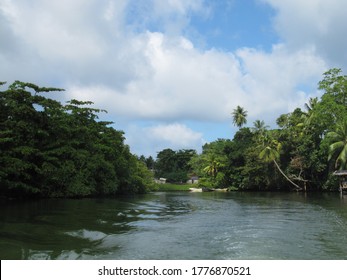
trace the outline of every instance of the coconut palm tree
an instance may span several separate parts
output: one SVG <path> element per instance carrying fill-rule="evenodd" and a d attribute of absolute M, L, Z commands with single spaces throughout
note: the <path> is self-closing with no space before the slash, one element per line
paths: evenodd
<path fill-rule="evenodd" d="M 306 111 L 302 116 L 302 122 L 297 125 L 304 128 L 304 130 L 307 128 L 311 128 L 311 123 L 315 116 L 314 109 L 319 102 L 317 97 L 313 98 L 310 98 L 308 103 L 305 103 L 305 107 Z"/>
<path fill-rule="evenodd" d="M 264 121 L 259 120 L 255 120 L 253 124 L 254 126 L 253 130 L 255 131 L 253 132 L 263 131 L 269 126 L 266 126 Z"/>
<path fill-rule="evenodd" d="M 247 115 L 247 111 L 243 108 L 239 106 L 237 106 L 237 108 L 233 110 L 232 117 L 233 115 L 233 124 L 234 124 L 240 128 L 245 124 L 247 123 L 247 118 L 246 120 Z"/>
<path fill-rule="evenodd" d="M 264 144 L 262 148 L 263 148 L 259 155 L 259 158 L 263 160 L 265 162 L 273 162 L 279 171 L 286 179 L 288 181 L 298 190 L 301 190 L 302 188 L 292 181 L 282 170 L 279 165 L 277 161 L 279 159 L 280 155 L 280 151 L 282 146 L 280 142 L 274 139 L 269 138 L 271 137 L 266 137 L 266 141 L 264 141 Z"/>
<path fill-rule="evenodd" d="M 218 159 L 216 155 L 212 153 L 211 153 L 207 155 L 206 160 L 207 161 L 206 164 L 208 164 L 204 167 L 203 171 L 209 175 L 215 180 L 215 178 L 216 178 L 220 168 L 224 166 L 222 162 Z"/>
<path fill-rule="evenodd" d="M 347 157 L 347 122 L 346 120 L 336 125 L 336 130 L 327 134 L 327 137 L 330 138 L 330 139 L 332 143 L 329 147 L 329 156 L 328 160 L 331 160 L 332 157 L 338 154 L 338 155 L 335 162 L 335 168 L 344 169 L 346 169 Z"/>
<path fill-rule="evenodd" d="M 266 132 L 269 127 L 270 126 L 265 125 L 265 123 L 264 121 L 256 120 L 253 124 L 253 128 L 251 128 L 251 130 L 254 134 L 256 137 L 256 141 L 259 142 L 263 141 L 265 137 Z"/>

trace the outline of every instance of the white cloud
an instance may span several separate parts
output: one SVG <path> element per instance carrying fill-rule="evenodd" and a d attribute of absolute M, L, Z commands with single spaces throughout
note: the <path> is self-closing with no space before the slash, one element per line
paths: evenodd
<path fill-rule="evenodd" d="M 230 118 L 230 112 L 238 105 L 246 107 L 251 116 L 258 117 L 276 112 L 288 110 L 287 103 L 297 99 L 295 87 L 318 77 L 325 66 L 321 59 L 315 55 L 315 50 L 307 48 L 291 52 L 285 45 L 274 46 L 272 53 L 265 53 L 256 49 L 241 49 L 234 53 L 229 53 L 215 49 L 199 50 L 189 39 L 182 36 L 149 31 L 136 33 L 126 25 L 125 15 L 130 12 L 129 8 L 139 2 L 126 1 L 116 2 L 108 0 L 98 1 L 49 1 L 37 0 L 29 4 L 25 1 L 12 2 L 4 0 L 0 6 L 3 21 L 7 22 L 7 28 L 3 29 L 8 38 L 14 42 L 20 51 L 15 54 L 2 57 L 4 68 L 0 73 L 6 78 L 20 79 L 17 75 L 28 75 L 32 82 L 42 79 L 46 83 L 54 78 L 64 82 L 62 86 L 66 87 L 66 98 L 71 98 L 93 100 L 97 106 L 107 109 L 110 113 L 130 119 L 139 119 L 171 121 L 178 120 L 199 120 L 222 121 Z M 186 18 L 191 13 L 204 13 L 203 1 L 153 1 L 148 2 L 150 7 L 155 7 L 153 18 L 164 18 L 168 21 L 174 21 L 168 14 Z M 146 11 L 141 15 L 149 15 Z"/>
<path fill-rule="evenodd" d="M 322 56 L 330 62 L 340 67 L 347 67 L 347 55 L 345 51 L 347 47 L 347 41 L 345 38 L 345 27 L 347 24 L 347 19 L 345 12 L 347 9 L 347 2 L 343 0 L 261 0 L 273 6 L 277 13 L 274 19 L 275 27 L 279 35 L 283 38 L 290 49 L 298 50 L 304 47 L 310 46 L 315 48 L 318 54 Z"/>
<path fill-rule="evenodd" d="M 274 45 L 270 53 L 254 48 L 243 48 L 233 52 L 214 49 L 199 49 L 184 33 L 189 26 L 191 15 L 208 17 L 212 6 L 201 0 L 138 1 L 128 0 L 64 0 L 56 1 L 34 0 L 29 2 L 24 0 L 13 1 L 1 0 L 0 5 L 0 79 L 10 82 L 17 79 L 42 85 L 66 88 L 64 100 L 72 98 L 95 101 L 95 106 L 108 110 L 112 117 L 135 121 L 142 120 L 169 124 L 143 128 L 137 127 L 126 131 L 127 140 L 139 146 L 139 131 L 149 140 L 145 144 L 161 147 L 162 143 L 178 148 L 187 146 L 189 141 L 195 146 L 200 145 L 203 137 L 200 132 L 181 124 L 190 120 L 197 121 L 224 122 L 231 119 L 230 113 L 238 105 L 245 107 L 249 114 L 249 123 L 256 119 L 273 120 L 281 113 L 285 113 L 304 103 L 308 97 L 316 94 L 316 84 L 333 60 L 347 67 L 345 50 L 347 46 L 343 29 L 347 22 L 344 12 L 347 2 L 335 0 L 304 1 L 300 0 L 260 0 L 273 6 L 277 13 L 274 19 L 276 30 L 284 40 L 282 44 Z"/>
<path fill-rule="evenodd" d="M 30 48 L 34 53 L 42 58 L 47 59 L 51 57 L 57 60 L 61 59 L 66 60 L 80 60 L 92 55 L 94 56 L 100 54 L 100 48 L 96 43 L 95 28 L 91 28 L 93 25 L 86 25 L 87 21 L 83 20 L 88 16 L 90 11 L 86 9 L 81 9 L 84 7 L 80 1 L 60 1 L 59 4 L 55 1 L 34 1 L 30 3 L 21 2 L 20 4 L 10 1 L 6 1 L 1 5 L 1 9 L 11 24 L 13 32 L 25 47 Z M 70 13 L 76 9 L 80 10 L 81 13 Z"/>
<path fill-rule="evenodd" d="M 243 79 L 244 93 L 248 97 L 247 104 L 250 116 L 258 118 L 262 115 L 273 115 L 277 116 L 281 113 L 285 113 L 292 110 L 297 107 L 301 107 L 305 103 L 297 104 L 303 100 L 303 95 L 311 95 L 315 93 L 318 79 L 322 73 L 326 69 L 326 65 L 322 59 L 316 55 L 313 49 L 302 49 L 295 52 L 289 51 L 285 45 L 274 45 L 271 53 L 267 53 L 252 49 L 240 49 L 237 53 L 243 64 L 243 70 L 246 74 Z M 305 92 L 299 87 L 303 85 L 312 91 Z"/>
<path fill-rule="evenodd" d="M 168 124 L 161 124 L 143 127 L 135 125 L 128 127 L 128 133 L 126 136 L 126 141 L 130 147 L 134 147 L 133 152 L 139 155 L 143 154 L 143 155 L 147 156 L 151 155 L 155 157 L 155 153 L 167 148 L 170 148 L 174 150 L 183 149 L 193 149 L 200 151 L 202 146 L 205 142 L 202 133 L 195 131 L 183 124 L 179 123 L 172 123 Z"/>
<path fill-rule="evenodd" d="M 200 142 L 201 145 L 202 138 L 202 134 L 194 131 L 182 124 L 174 123 L 175 124 L 163 125 L 159 125 L 148 129 L 148 132 L 151 137 L 162 140 L 168 143 L 170 143 L 176 146 L 185 147 L 189 147 L 193 143 Z"/>
<path fill-rule="evenodd" d="M 197 14 L 202 17 L 208 17 L 210 13 L 210 7 L 207 0 L 168 0 L 164 1 L 160 0 L 153 0 L 143 1 L 131 0 L 128 1 L 127 16 L 131 18 L 131 24 L 135 29 L 143 31 L 149 30 L 153 32 L 156 31 L 164 32 L 171 35 L 180 35 L 188 26 L 190 22 L 190 16 L 193 14 Z"/>
<path fill-rule="evenodd" d="M 0 18 L 6 25 L 7 36 L 3 39 L 10 37 L 12 44 L 8 44 L 7 49 L 13 49 L 17 50 L 4 58 L 4 65 L 15 68 L 13 71 L 0 71 L 7 80 L 21 78 L 21 74 L 25 73 L 28 78 L 34 77 L 33 83 L 55 79 L 64 83 L 70 82 L 83 84 L 94 83 L 108 84 L 120 88 L 136 74 L 136 66 L 143 59 L 140 51 L 136 49 L 136 45 L 129 45 L 123 23 L 124 11 L 126 7 L 126 1 L 116 1 L 117 5 L 113 5 L 114 1 L 104 0 L 49 1 L 37 0 L 29 2 L 21 0 L 15 2 L 4 0 L 0 5 Z"/>
<path fill-rule="evenodd" d="M 283 45 L 275 45 L 271 53 L 262 52 L 255 49 L 244 48 L 239 50 L 234 54 L 221 52 L 216 50 L 200 51 L 195 48 L 192 43 L 185 38 L 168 38 L 162 33 L 149 33 L 137 40 L 142 47 L 148 63 L 138 72 L 142 73 L 127 84 L 123 89 L 119 91 L 105 85 L 101 86 L 73 87 L 68 90 L 73 98 L 94 100 L 102 107 L 126 118 L 168 121 L 179 120 L 224 121 L 230 118 L 230 113 L 238 105 L 245 107 L 248 111 L 251 118 L 269 119 L 277 114 L 285 113 L 300 105 L 297 100 L 302 101 L 303 90 L 300 85 L 310 86 L 312 91 L 306 92 L 306 96 L 314 94 L 317 82 L 322 72 L 326 70 L 326 66 L 323 60 L 316 55 L 313 49 L 307 49 L 291 52 Z"/>
<path fill-rule="evenodd" d="M 238 82 L 241 75 L 239 71 L 239 63 L 234 55 L 211 50 L 202 52 L 196 49 L 190 41 L 183 37 L 170 38 L 161 33 L 148 33 L 134 37 L 128 45 L 138 45 L 138 49 L 143 50 L 143 60 L 137 64 L 137 68 L 132 80 L 127 83 L 125 87 L 118 90 L 113 88 L 106 84 L 102 85 L 82 86 L 73 86 L 68 90 L 74 98 L 84 99 L 93 97 L 96 102 L 107 109 L 129 118 L 140 118 L 166 120 L 184 119 L 219 120 L 227 118 L 232 108 L 240 101 L 242 92 Z"/>

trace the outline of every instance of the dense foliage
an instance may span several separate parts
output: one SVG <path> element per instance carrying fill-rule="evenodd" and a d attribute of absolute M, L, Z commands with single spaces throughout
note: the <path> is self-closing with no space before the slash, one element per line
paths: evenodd
<path fill-rule="evenodd" d="M 243 108 L 238 106 L 232 114 L 234 124 L 240 128 L 232 140 L 219 139 L 204 146 L 201 154 L 194 156 L 191 162 L 195 172 L 199 175 L 201 184 L 210 186 L 223 188 L 228 187 L 239 190 L 329 190 L 338 188 L 337 178 L 331 174 L 337 169 L 346 169 L 347 159 L 347 76 L 342 75 L 340 69 L 332 69 L 324 73 L 323 79 L 319 82 L 318 87 L 322 92 L 321 98 L 311 98 L 304 111 L 299 108 L 290 113 L 279 116 L 277 120 L 278 128 L 270 129 L 260 120 L 255 121 L 252 127 L 241 128 L 246 122 L 247 113 Z"/>
<path fill-rule="evenodd" d="M 24 196 L 51 197 L 79 197 L 103 195 L 113 195 L 124 192 L 145 192 L 147 187 L 152 183 L 152 174 L 143 163 L 130 153 L 129 148 L 124 143 L 124 137 L 122 132 L 110 127 L 110 122 L 98 121 L 98 114 L 101 110 L 89 107 L 92 103 L 73 100 L 64 105 L 57 101 L 43 96 L 45 93 L 53 91 L 63 91 L 60 89 L 39 87 L 33 84 L 16 81 L 5 90 L 0 92 L 0 195 L 13 197 Z"/>
<path fill-rule="evenodd" d="M 217 188 L 231 188 L 235 190 L 323 190 L 338 189 L 337 177 L 332 175 L 336 169 L 347 169 L 347 76 L 341 74 L 341 69 L 331 69 L 325 73 L 317 88 L 323 92 L 321 98 L 311 98 L 305 106 L 305 110 L 298 108 L 277 118 L 278 129 L 269 129 L 262 120 L 256 120 L 252 127 L 242 127 L 246 124 L 247 111 L 239 105 L 232 113 L 234 123 L 239 129 L 232 140 L 220 139 L 204 145 L 201 154 L 197 154 L 195 150 L 183 150 L 175 151 L 168 149 L 158 152 L 156 160 L 142 156 L 138 158 L 130 153 L 128 146 L 124 144 L 123 132 L 115 130 L 109 122 L 98 121 L 98 114 L 101 110 L 89 107 L 93 103 L 71 100 L 64 105 L 43 95 L 48 92 L 62 90 L 54 88 L 42 88 L 33 84 L 16 81 L 0 94 L 0 196 L 79 197 L 144 192 L 153 184 L 153 171 L 157 178 L 164 177 L 169 182 L 186 182 L 190 176 L 199 176 L 199 185 Z"/>
<path fill-rule="evenodd" d="M 191 149 L 174 151 L 170 149 L 164 149 L 157 154 L 157 158 L 154 165 L 155 171 L 155 176 L 158 178 L 166 178 L 168 182 L 185 183 L 188 179 L 190 174 L 191 168 L 189 164 L 190 161 L 193 156 L 196 155 L 196 151 Z"/>

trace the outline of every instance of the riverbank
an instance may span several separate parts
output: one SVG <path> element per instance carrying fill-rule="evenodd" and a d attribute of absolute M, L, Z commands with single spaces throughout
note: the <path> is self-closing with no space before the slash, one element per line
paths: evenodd
<path fill-rule="evenodd" d="M 151 188 L 151 191 L 192 191 L 192 189 L 193 189 L 197 191 L 202 190 L 198 185 L 190 184 L 180 184 L 167 183 L 163 184 L 157 184 L 153 187 L 155 188 Z M 226 189 L 214 189 L 212 190 L 219 191 L 233 191 L 237 190 L 232 188 Z"/>
<path fill-rule="evenodd" d="M 152 189 L 151 187 L 151 191 L 189 191 L 190 188 L 195 187 L 191 184 L 180 184 L 166 183 L 164 184 L 155 184 L 155 185 Z"/>

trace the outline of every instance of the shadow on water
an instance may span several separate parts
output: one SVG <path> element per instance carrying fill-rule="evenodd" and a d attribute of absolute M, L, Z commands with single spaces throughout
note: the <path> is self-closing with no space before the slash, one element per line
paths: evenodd
<path fill-rule="evenodd" d="M 119 199 L 92 199 L 74 200 L 70 199 L 27 201 L 6 201 L 2 203 L 0 218 L 0 259 L 74 259 L 86 257 L 90 258 L 107 253 L 109 251 L 116 252 L 118 248 L 117 244 L 109 244 L 105 249 L 102 243 L 105 238 L 112 235 L 119 235 L 145 228 L 152 228 L 162 219 L 167 219 L 190 211 L 189 207 L 181 202 L 173 200 L 168 202 L 164 196 L 143 195 L 131 197 L 123 197 Z"/>
<path fill-rule="evenodd" d="M 0 259 L 6 259 L 347 259 L 347 199 L 342 199 L 335 194 L 269 193 L 204 193 L 166 192 L 111 199 L 56 200 L 22 201 L 7 201 L 0 205 Z"/>

